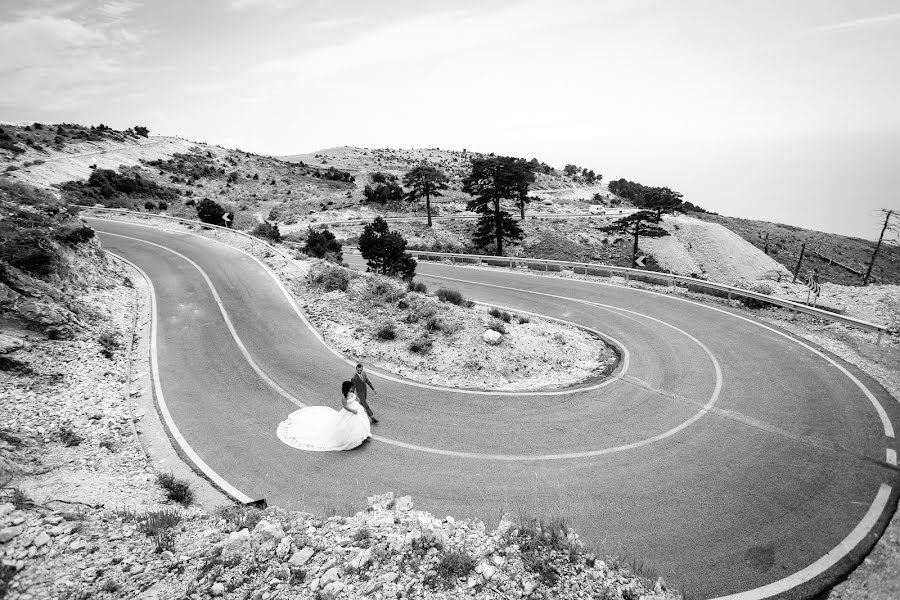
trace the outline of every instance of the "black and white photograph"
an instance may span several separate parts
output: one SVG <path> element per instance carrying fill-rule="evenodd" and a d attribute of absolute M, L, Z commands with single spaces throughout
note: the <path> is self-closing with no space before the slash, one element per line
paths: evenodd
<path fill-rule="evenodd" d="M 900 60 L 900 6 L 894 0 L 417 0 L 3 0 L 0 4 L 0 600 L 897 600 L 900 596 Z"/>

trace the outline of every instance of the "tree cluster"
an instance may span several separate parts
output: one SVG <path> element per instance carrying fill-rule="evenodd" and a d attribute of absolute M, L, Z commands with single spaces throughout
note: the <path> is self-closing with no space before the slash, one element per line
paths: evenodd
<path fill-rule="evenodd" d="M 202 199 L 196 206 L 197 215 L 199 220 L 203 222 L 220 226 L 230 227 L 233 222 L 233 215 L 223 207 L 211 199 Z M 223 218 L 227 213 L 231 218 L 227 221 Z"/>
<path fill-rule="evenodd" d="M 653 211 L 660 215 L 666 212 L 671 212 L 684 209 L 683 205 L 682 194 L 667 187 L 650 187 L 621 178 L 610 182 L 608 188 L 615 194 L 632 202 L 636 207 Z"/>
<path fill-rule="evenodd" d="M 310 227 L 307 232 L 305 244 L 302 250 L 306 254 L 312 257 L 329 260 L 331 262 L 342 263 L 342 245 L 337 240 L 333 233 L 327 229 L 315 230 Z"/>
<path fill-rule="evenodd" d="M 401 187 L 397 182 L 397 176 L 390 174 L 378 172 L 372 175 L 372 180 L 375 185 L 367 184 L 362 192 L 366 202 L 383 205 L 388 203 L 399 202 L 403 199 L 403 191 Z"/>

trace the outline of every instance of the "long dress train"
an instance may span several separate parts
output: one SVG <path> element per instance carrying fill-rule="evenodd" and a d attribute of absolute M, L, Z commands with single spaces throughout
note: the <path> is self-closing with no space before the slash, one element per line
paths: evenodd
<path fill-rule="evenodd" d="M 299 449 L 311 451 L 335 451 L 348 450 L 358 446 L 371 435 L 371 424 L 365 409 L 357 402 L 355 394 L 351 393 L 348 397 L 348 405 L 358 412 L 355 414 L 345 409 L 337 410 L 327 406 L 312 406 L 300 409 L 290 414 L 286 420 L 280 423 L 277 429 L 277 436 L 286 444 Z"/>

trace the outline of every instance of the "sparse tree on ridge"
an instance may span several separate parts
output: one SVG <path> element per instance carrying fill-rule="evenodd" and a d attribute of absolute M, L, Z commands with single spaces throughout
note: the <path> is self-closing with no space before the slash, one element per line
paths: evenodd
<path fill-rule="evenodd" d="M 631 259 L 631 268 L 635 268 L 639 239 L 640 236 L 649 237 L 662 237 L 670 234 L 664 229 L 656 225 L 662 220 L 656 213 L 649 211 L 639 211 L 614 221 L 611 225 L 601 228 L 602 231 L 610 233 L 625 233 L 633 236 L 633 245 Z"/>
<path fill-rule="evenodd" d="M 478 247 L 482 247 L 494 242 L 496 246 L 496 255 L 501 256 L 503 252 L 503 241 L 515 243 L 522 239 L 523 233 L 518 224 L 503 207 L 502 201 L 516 201 L 523 197 L 527 198 L 528 185 L 533 179 L 533 173 L 527 166 L 524 160 L 511 157 L 493 157 L 473 160 L 471 173 L 463 180 L 463 190 L 473 196 L 466 208 L 481 215 L 472 239 Z"/>
<path fill-rule="evenodd" d="M 658 188 L 647 188 L 644 192 L 641 207 L 645 209 L 655 211 L 657 216 L 660 217 L 665 213 L 669 213 L 680 208 L 683 203 L 681 193 L 672 190 L 667 187 L 660 187 Z"/>
<path fill-rule="evenodd" d="M 432 228 L 432 221 L 430 201 L 431 196 L 441 196 L 441 190 L 446 190 L 448 179 L 445 173 L 439 169 L 425 162 L 413 169 L 404 176 L 404 185 L 410 188 L 405 197 L 412 202 L 424 196 L 427 216 L 427 226 Z"/>

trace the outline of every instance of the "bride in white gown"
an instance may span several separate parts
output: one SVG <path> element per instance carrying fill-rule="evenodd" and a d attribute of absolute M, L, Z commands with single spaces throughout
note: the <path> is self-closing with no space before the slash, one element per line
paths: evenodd
<path fill-rule="evenodd" d="M 280 423 L 277 429 L 277 436 L 286 444 L 299 449 L 313 451 L 333 451 L 348 450 L 359 446 L 363 441 L 371 436 L 371 424 L 366 412 L 358 402 L 355 394 L 352 390 L 352 383 L 346 380 L 342 385 L 342 409 L 337 411 L 327 406 L 312 406 L 300 409 L 290 414 L 286 420 Z"/>

